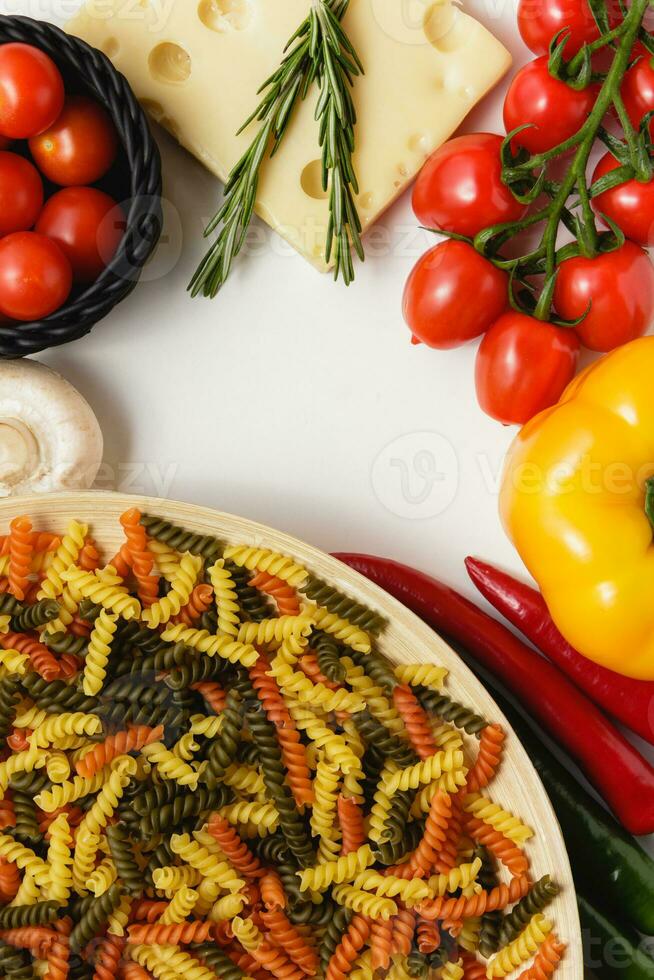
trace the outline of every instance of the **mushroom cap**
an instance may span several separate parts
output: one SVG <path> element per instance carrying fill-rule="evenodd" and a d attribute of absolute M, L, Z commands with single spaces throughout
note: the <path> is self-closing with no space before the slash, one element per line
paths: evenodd
<path fill-rule="evenodd" d="M 89 404 L 77 390 L 59 374 L 37 361 L 24 359 L 0 363 L 0 497 L 34 492 L 39 493 L 60 490 L 88 489 L 92 484 L 102 461 L 103 439 L 98 421 Z"/>

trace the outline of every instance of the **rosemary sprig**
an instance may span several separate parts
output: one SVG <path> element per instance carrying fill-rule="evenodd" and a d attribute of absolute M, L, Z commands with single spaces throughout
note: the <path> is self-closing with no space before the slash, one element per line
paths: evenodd
<path fill-rule="evenodd" d="M 251 144 L 231 172 L 226 183 L 222 205 L 205 230 L 206 238 L 219 228 L 217 238 L 199 266 L 189 286 L 192 296 L 200 294 L 213 298 L 226 281 L 234 260 L 243 246 L 254 211 L 261 167 L 265 158 L 277 152 L 297 103 L 305 99 L 314 81 L 320 82 L 320 95 L 316 116 L 320 123 L 320 144 L 323 149 L 323 185 L 326 192 L 331 182 L 327 256 L 328 261 L 335 241 L 336 277 L 341 270 L 348 284 L 354 275 L 350 250 L 350 241 L 362 259 L 363 253 L 359 235 L 361 228 L 353 197 L 358 189 L 352 163 L 356 116 L 350 92 L 354 77 L 362 72 L 361 63 L 340 24 L 350 0 L 312 0 L 311 11 L 285 46 L 285 56 L 278 69 L 266 80 L 257 93 L 263 95 L 260 103 L 238 132 L 257 120 L 261 125 Z"/>
<path fill-rule="evenodd" d="M 257 94 L 265 93 L 259 105 L 242 126 L 240 132 L 255 120 L 262 124 L 251 144 L 231 172 L 225 186 L 223 204 L 205 230 L 205 238 L 220 228 L 217 238 L 199 266 L 189 286 L 192 297 L 202 292 L 204 296 L 213 298 L 227 279 L 234 259 L 242 248 L 252 216 L 258 188 L 260 168 L 272 141 L 271 155 L 276 151 L 283 137 L 298 97 L 304 98 L 313 77 L 313 63 L 310 55 L 309 16 L 288 43 L 286 49 L 287 53 L 279 67 L 262 85 Z"/>
<path fill-rule="evenodd" d="M 312 10 L 318 23 L 316 34 L 317 49 L 313 52 L 316 73 L 320 80 L 321 90 L 316 113 L 320 126 L 320 143 L 322 150 L 322 184 L 325 192 L 329 189 L 329 219 L 326 248 L 326 259 L 329 263 L 333 251 L 335 256 L 334 279 L 342 273 L 345 284 L 349 285 L 354 278 L 352 247 L 363 262 L 364 254 L 360 238 L 361 224 L 354 199 L 359 189 L 352 159 L 355 146 L 354 128 L 356 124 L 356 114 L 351 95 L 354 78 L 363 73 L 363 67 L 356 52 L 344 31 L 335 12 L 326 3 L 316 2 Z M 342 16 L 350 0 L 341 0 L 338 13 Z"/>

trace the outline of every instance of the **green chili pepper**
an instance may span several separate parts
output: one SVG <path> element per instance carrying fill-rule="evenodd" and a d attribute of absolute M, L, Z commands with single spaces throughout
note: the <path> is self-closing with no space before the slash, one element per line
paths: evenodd
<path fill-rule="evenodd" d="M 642 941 L 637 932 L 628 928 L 619 927 L 598 910 L 582 895 L 578 895 L 578 901 L 583 933 L 585 965 L 599 978 L 613 980 L 618 977 L 622 980 L 654 980 L 654 960 L 642 947 Z"/>

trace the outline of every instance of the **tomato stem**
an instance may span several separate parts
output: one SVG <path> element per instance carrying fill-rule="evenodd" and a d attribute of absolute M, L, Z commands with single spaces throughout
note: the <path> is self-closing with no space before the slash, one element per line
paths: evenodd
<path fill-rule="evenodd" d="M 547 278 L 536 305 L 533 315 L 536 319 L 545 321 L 549 318 L 556 279 L 556 270 L 552 275 Z"/>
<path fill-rule="evenodd" d="M 652 165 L 643 141 L 633 127 L 620 96 L 621 83 L 630 61 L 631 52 L 639 35 L 649 0 L 634 0 L 620 25 L 607 32 L 583 49 L 568 63 L 567 72 L 572 75 L 581 69 L 588 54 L 610 44 L 615 46 L 615 53 L 592 110 L 577 133 L 551 149 L 522 160 L 511 161 L 503 169 L 503 180 L 509 186 L 534 180 L 555 159 L 575 151 L 566 173 L 560 182 L 545 184 L 551 198 L 550 202 L 537 213 L 521 220 L 485 230 L 475 238 L 475 246 L 499 267 L 519 276 L 534 274 L 534 267 L 546 277 L 536 307 L 538 317 L 546 320 L 550 311 L 553 291 L 552 286 L 558 265 L 557 240 L 561 223 L 574 228 L 577 240 L 577 253 L 593 258 L 599 250 L 599 238 L 586 177 L 590 155 L 608 110 L 614 105 L 623 129 L 632 167 L 625 170 L 624 181 L 636 175 L 637 179 L 646 180 L 652 176 Z M 527 254 L 506 259 L 498 250 L 523 229 L 542 221 L 545 225 L 539 245 Z M 567 207 L 570 197 L 576 190 L 580 214 L 573 214 Z"/>
<path fill-rule="evenodd" d="M 624 25 L 620 24 L 615 28 L 604 34 L 594 41 L 587 44 L 586 48 L 589 53 L 592 54 L 611 44 L 620 37 Z M 584 58 L 584 53 L 583 48 L 569 61 L 569 70 L 572 75 L 576 74 L 582 66 Z"/>
<path fill-rule="evenodd" d="M 613 103 L 621 125 L 629 151 L 629 160 L 633 169 L 634 179 L 644 182 L 651 180 L 653 170 L 650 156 L 642 140 L 640 140 L 627 112 L 619 89 L 613 94 Z"/>

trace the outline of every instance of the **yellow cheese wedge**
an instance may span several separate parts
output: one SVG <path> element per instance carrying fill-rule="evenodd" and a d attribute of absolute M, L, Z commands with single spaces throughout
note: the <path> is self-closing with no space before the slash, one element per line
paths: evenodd
<path fill-rule="evenodd" d="M 234 135 L 258 102 L 257 90 L 280 63 L 284 46 L 306 15 L 311 0 L 90 0 L 66 29 L 106 52 L 127 78 L 148 112 L 223 181 L 255 135 L 254 124 L 239 136 Z M 360 187 L 357 204 L 365 231 L 409 184 L 433 150 L 441 145 L 510 66 L 510 54 L 484 27 L 448 0 L 353 0 L 343 23 L 365 66 L 365 76 L 355 81 L 354 100 L 358 115 L 355 161 Z M 326 269 L 324 245 L 328 218 L 327 196 L 321 186 L 317 126 L 314 116 L 317 94 L 316 87 L 298 108 L 277 155 L 264 165 L 257 201 L 258 214 L 320 270 Z"/>

